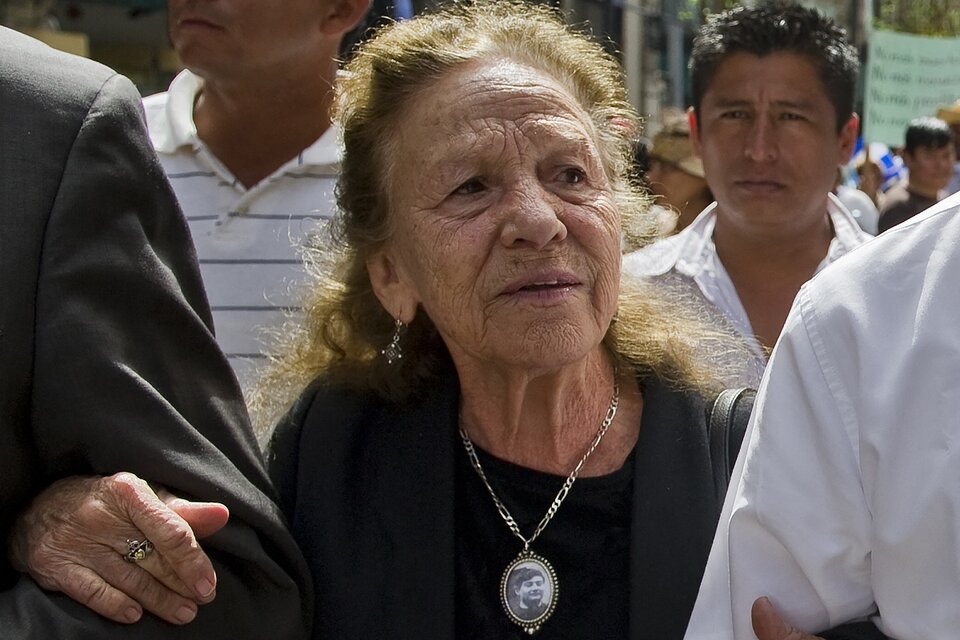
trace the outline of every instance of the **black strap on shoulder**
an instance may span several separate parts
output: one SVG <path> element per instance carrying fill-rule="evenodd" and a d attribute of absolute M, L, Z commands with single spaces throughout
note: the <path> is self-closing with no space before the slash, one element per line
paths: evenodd
<path fill-rule="evenodd" d="M 716 398 L 710 411 L 708 424 L 711 460 L 718 504 L 722 505 L 727 489 L 733 468 L 739 452 L 755 398 L 755 390 L 748 388 L 724 389 Z"/>

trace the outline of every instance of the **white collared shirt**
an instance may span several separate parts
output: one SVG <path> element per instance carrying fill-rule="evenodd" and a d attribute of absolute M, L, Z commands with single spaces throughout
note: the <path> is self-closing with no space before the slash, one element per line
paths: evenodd
<path fill-rule="evenodd" d="M 801 289 L 766 371 L 728 493 L 698 599 L 686 636 L 688 640 L 754 640 L 749 611 L 755 598 L 766 594 L 789 623 L 811 633 L 874 615 L 883 633 L 900 640 L 954 640 L 960 633 L 960 299 L 960 193 L 891 230 L 824 271 Z"/>
<path fill-rule="evenodd" d="M 265 332 L 277 328 L 296 303 L 297 289 L 305 277 L 298 247 L 309 234 L 318 233 L 335 212 L 334 190 L 339 170 L 340 155 L 337 131 L 332 126 L 316 141 L 262 181 L 247 190 L 198 137 L 192 110 L 203 80 L 187 70 L 175 77 L 167 92 L 147 97 L 144 102 L 150 136 L 188 221 L 212 311 L 218 340 L 245 389 L 255 382 L 257 365 L 264 360 Z"/>
<path fill-rule="evenodd" d="M 712 203 L 691 224 L 676 235 L 661 239 L 646 247 L 624 256 L 622 269 L 627 274 L 643 278 L 680 277 L 695 284 L 700 294 L 720 311 L 731 323 L 734 329 L 747 340 L 757 359 L 757 372 L 762 371 L 766 358 L 734 285 L 718 256 L 713 239 L 718 204 Z M 817 268 L 816 273 L 840 257 L 867 241 L 871 236 L 862 231 L 853 216 L 832 194 L 828 194 L 827 210 L 834 233 L 826 255 Z"/>

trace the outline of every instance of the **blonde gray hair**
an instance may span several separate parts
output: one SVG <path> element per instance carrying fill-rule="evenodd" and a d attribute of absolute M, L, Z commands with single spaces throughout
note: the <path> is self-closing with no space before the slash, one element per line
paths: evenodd
<path fill-rule="evenodd" d="M 379 349 L 389 342 L 395 322 L 375 297 L 366 269 L 367 260 L 391 237 L 390 180 L 395 162 L 403 161 L 393 153 L 394 131 L 412 97 L 428 90 L 440 79 L 472 61 L 506 59 L 539 69 L 565 87 L 592 120 L 603 165 L 622 217 L 642 244 L 653 240 L 657 222 L 648 212 L 648 198 L 634 176 L 633 149 L 641 124 L 628 101 L 620 65 L 597 42 L 569 26 L 555 9 L 509 0 L 486 0 L 444 7 L 435 13 L 386 26 L 358 49 L 339 77 L 333 116 L 343 135 L 344 154 L 337 195 L 340 212 L 329 239 L 315 242 L 303 250 L 313 284 L 303 308 L 304 318 L 284 330 L 284 348 L 268 369 L 251 403 L 261 423 L 274 417 L 310 380 L 322 375 L 339 384 L 369 390 L 398 401 L 426 387 L 449 355 L 429 317 L 420 312 L 403 337 L 404 358 L 390 367 L 379 356 Z M 613 352 L 639 369 L 687 386 L 702 388 L 715 384 L 717 376 L 698 356 L 699 347 L 713 339 L 726 344 L 729 336 L 692 317 L 651 286 L 631 285 L 623 287 L 618 315 L 605 341 Z"/>

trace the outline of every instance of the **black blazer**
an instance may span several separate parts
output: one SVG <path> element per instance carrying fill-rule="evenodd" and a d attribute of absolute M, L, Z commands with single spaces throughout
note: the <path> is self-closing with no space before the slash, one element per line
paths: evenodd
<path fill-rule="evenodd" d="M 398 407 L 366 394 L 316 384 L 301 399 L 274 434 L 267 463 L 281 496 L 281 503 L 314 576 L 317 614 L 313 637 L 338 640 L 381 638 L 454 638 L 455 592 L 454 540 L 455 456 L 464 454 L 457 432 L 459 392 L 455 374 L 445 374 L 423 399 Z M 710 466 L 704 405 L 698 396 L 671 390 L 656 380 L 645 380 L 642 424 L 636 454 L 632 525 L 630 638 L 681 639 L 695 600 L 719 513 Z"/>
<path fill-rule="evenodd" d="M 109 474 L 126 469 L 184 496 L 225 502 L 231 511 L 230 525 L 204 543 L 218 572 L 218 597 L 187 627 L 173 627 L 149 615 L 132 628 L 108 622 L 63 596 L 40 591 L 33 582 L 14 573 L 0 552 L 0 635 L 4 638 L 68 639 L 73 638 L 296 638 L 306 636 L 312 614 L 308 579 L 303 561 L 285 527 L 258 454 L 237 384 L 211 333 L 211 319 L 188 231 L 144 130 L 139 94 L 129 81 L 101 65 L 55 51 L 22 34 L 0 27 L 0 505 L 0 541 L 6 541 L 12 518 L 36 493 L 58 478 L 78 474 Z"/>

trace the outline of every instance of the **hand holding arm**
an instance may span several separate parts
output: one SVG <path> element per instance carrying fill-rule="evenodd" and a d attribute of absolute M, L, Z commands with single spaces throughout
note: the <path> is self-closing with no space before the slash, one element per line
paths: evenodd
<path fill-rule="evenodd" d="M 842 624 L 831 629 L 823 631 L 818 635 L 807 634 L 791 626 L 784 621 L 768 598 L 762 597 L 754 601 L 751 611 L 751 620 L 754 632 L 759 640 L 893 640 L 887 636 L 870 620 Z"/>
<path fill-rule="evenodd" d="M 113 621 L 131 623 L 140 619 L 143 607 L 173 624 L 184 624 L 195 619 L 198 604 L 210 602 L 215 596 L 216 575 L 209 559 L 196 540 L 211 535 L 224 526 L 229 516 L 226 507 L 217 503 L 200 503 L 183 500 L 161 491 L 159 496 L 142 480 L 128 472 L 108 477 L 74 477 L 58 481 L 38 496 L 16 522 L 11 536 L 10 555 L 13 566 L 31 575 L 42 588 L 63 592 Z M 152 542 L 154 551 L 138 563 L 124 561 L 128 540 L 145 540 Z"/>
<path fill-rule="evenodd" d="M 778 613 L 767 597 L 757 598 L 753 605 L 751 611 L 751 619 L 754 632 L 759 640 L 824 640 L 819 636 L 815 636 L 801 631 L 787 624 Z"/>

